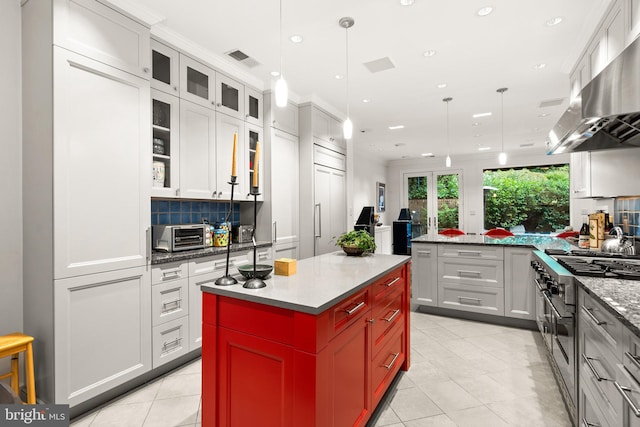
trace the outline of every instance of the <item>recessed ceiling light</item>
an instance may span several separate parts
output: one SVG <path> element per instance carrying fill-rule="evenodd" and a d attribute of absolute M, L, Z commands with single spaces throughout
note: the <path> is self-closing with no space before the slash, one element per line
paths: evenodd
<path fill-rule="evenodd" d="M 362 102 L 365 103 L 369 103 L 370 101 L 370 99 L 362 99 Z"/>
<path fill-rule="evenodd" d="M 441 83 L 435 86 L 440 89 L 448 87 L 447 86 L 447 84 L 445 83 Z"/>
<path fill-rule="evenodd" d="M 493 114 L 490 112 L 484 112 L 486 113 L 481 113 L 473 114 L 472 118 L 478 118 L 490 116 Z"/>
<path fill-rule="evenodd" d="M 430 153 L 422 153 L 421 156 L 424 157 L 434 157 L 433 153 L 429 152 Z"/>
<path fill-rule="evenodd" d="M 335 78 L 339 80 L 343 79 L 344 77 L 344 75 L 338 74 L 334 76 L 336 77 Z"/>
<path fill-rule="evenodd" d="M 428 50 L 423 53 L 423 56 L 428 57 L 434 57 L 432 56 L 436 55 L 436 51 L 434 50 Z"/>
<path fill-rule="evenodd" d="M 491 149 L 492 148 L 487 146 L 485 147 L 478 147 L 478 151 L 486 151 Z"/>
<path fill-rule="evenodd" d="M 410 6 L 414 4 L 415 0 L 400 0 L 400 4 L 403 6 Z"/>
<path fill-rule="evenodd" d="M 396 125 L 394 126 L 389 126 L 388 129 L 391 130 L 403 129 L 406 126 L 402 125 Z"/>
<path fill-rule="evenodd" d="M 474 134 L 473 137 L 476 138 L 483 136 L 480 134 Z"/>
<path fill-rule="evenodd" d="M 543 113 L 538 115 L 539 118 L 543 118 L 548 116 L 551 114 L 549 113 Z"/>
<path fill-rule="evenodd" d="M 542 69 L 546 67 L 546 64 L 544 63 L 538 63 L 540 64 L 536 64 L 532 67 L 537 70 Z"/>
<path fill-rule="evenodd" d="M 564 21 L 562 17 L 555 17 L 545 22 L 546 26 L 551 27 L 559 24 Z"/>
<path fill-rule="evenodd" d="M 479 126 L 482 124 L 479 122 L 474 122 L 473 121 L 472 126 Z"/>
<path fill-rule="evenodd" d="M 276 77 L 277 77 L 281 74 L 280 73 L 279 71 L 272 71 L 270 72 L 271 76 Z"/>
<path fill-rule="evenodd" d="M 297 44 L 302 42 L 303 41 L 303 37 L 302 36 L 298 34 L 293 34 L 295 35 L 290 36 L 290 41 L 293 43 Z"/>
<path fill-rule="evenodd" d="M 490 14 L 494 11 L 494 8 L 491 6 L 487 6 L 480 9 L 476 12 L 476 15 L 482 17 L 486 16 Z"/>

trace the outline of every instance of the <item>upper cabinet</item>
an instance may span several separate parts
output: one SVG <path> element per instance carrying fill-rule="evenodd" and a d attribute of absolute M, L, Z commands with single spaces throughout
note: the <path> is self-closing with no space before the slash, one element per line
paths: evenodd
<path fill-rule="evenodd" d="M 262 93 L 254 89 L 249 87 L 245 87 L 245 121 L 250 124 L 262 127 L 264 119 L 263 114 L 263 97 Z"/>
<path fill-rule="evenodd" d="M 217 111 L 238 119 L 244 120 L 244 100 L 244 85 L 222 74 L 217 73 L 216 78 L 216 107 Z"/>
<path fill-rule="evenodd" d="M 183 54 L 180 54 L 180 97 L 184 99 L 208 108 L 215 108 L 215 80 L 216 72 L 211 68 Z"/>
<path fill-rule="evenodd" d="M 127 72 L 146 79 L 150 79 L 150 46 L 149 29 L 102 4 L 92 0 L 54 0 L 53 5 L 54 22 L 53 29 L 53 40 L 54 44 Z M 106 33 L 110 37 L 103 37 Z"/>
<path fill-rule="evenodd" d="M 151 87 L 158 90 L 177 96 L 179 95 L 179 53 L 175 50 L 153 39 L 151 41 L 152 71 Z"/>
<path fill-rule="evenodd" d="M 152 146 L 153 160 L 152 167 L 153 171 L 152 182 L 152 196 L 161 197 L 176 197 L 179 186 L 179 130 L 180 116 L 179 107 L 180 103 L 178 97 L 153 89 L 151 93 L 152 123 Z"/>
<path fill-rule="evenodd" d="M 627 44 L 631 43 L 640 33 L 640 0 L 628 0 L 627 3 L 625 12 L 628 19 L 627 21 L 629 25 L 630 30 L 627 37 Z"/>
<path fill-rule="evenodd" d="M 346 142 L 343 137 L 342 124 L 335 118 L 314 106 L 312 109 L 312 129 L 313 135 L 316 139 L 314 142 L 325 147 L 343 154 L 346 154 Z"/>
<path fill-rule="evenodd" d="M 276 106 L 274 92 L 265 92 L 265 96 L 264 100 L 265 106 L 265 122 L 268 123 L 267 126 L 286 132 L 292 135 L 299 136 L 299 114 L 297 104 L 289 101 L 285 107 L 280 107 Z"/>
<path fill-rule="evenodd" d="M 215 151 L 216 129 L 216 114 L 214 110 L 188 101 L 180 100 L 180 178 L 178 195 L 183 198 L 204 199 L 217 198 L 216 175 L 216 155 Z"/>

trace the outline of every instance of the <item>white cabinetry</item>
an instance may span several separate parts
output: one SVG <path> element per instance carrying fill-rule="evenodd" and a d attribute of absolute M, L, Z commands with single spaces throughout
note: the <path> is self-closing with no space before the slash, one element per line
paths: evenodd
<path fill-rule="evenodd" d="M 179 90 L 181 99 L 186 100 L 207 108 L 215 109 L 215 83 L 216 71 L 184 54 L 180 54 L 180 72 L 179 76 L 180 80 Z"/>
<path fill-rule="evenodd" d="M 271 193 L 272 215 L 272 241 L 276 254 L 275 258 L 285 257 L 284 249 L 288 248 L 297 247 L 299 241 L 298 192 L 299 194 L 298 149 L 298 138 L 294 136 L 278 130 L 272 130 L 271 147 Z"/>
<path fill-rule="evenodd" d="M 417 304 L 429 306 L 438 306 L 438 246 L 435 244 L 414 243 L 412 249 L 412 302 Z"/>
<path fill-rule="evenodd" d="M 216 134 L 216 114 L 214 110 L 191 102 L 180 100 L 180 188 L 179 195 L 184 198 L 205 199 L 217 198 L 215 142 Z"/>
<path fill-rule="evenodd" d="M 392 233 L 391 226 L 377 226 L 375 229 L 375 237 L 376 249 L 375 253 L 384 254 L 392 254 Z"/>
<path fill-rule="evenodd" d="M 245 109 L 245 121 L 250 124 L 261 127 L 263 127 L 263 123 L 264 119 L 263 114 L 263 94 L 260 92 L 250 87 L 245 86 L 245 101 L 244 105 Z"/>
<path fill-rule="evenodd" d="M 573 198 L 591 197 L 591 163 L 590 152 L 576 152 L 570 154 L 570 184 L 571 194 Z"/>
<path fill-rule="evenodd" d="M 216 107 L 217 111 L 223 113 L 241 120 L 245 120 L 245 108 L 244 104 L 245 98 L 244 89 L 244 85 L 231 78 L 217 72 L 216 81 Z"/>
<path fill-rule="evenodd" d="M 296 136 L 299 136 L 299 111 L 298 106 L 294 103 L 289 101 L 285 107 L 276 107 L 274 96 L 272 92 L 265 92 L 265 122 L 270 126 L 274 128 Z"/>
<path fill-rule="evenodd" d="M 311 112 L 312 116 L 312 126 L 314 141 L 317 144 L 346 155 L 346 142 L 343 137 L 342 124 L 336 119 L 313 105 Z"/>
<path fill-rule="evenodd" d="M 234 190 L 234 199 L 239 200 L 245 197 L 249 190 L 249 185 L 248 180 L 249 176 L 247 164 L 248 164 L 245 134 L 245 123 L 240 119 L 223 114 L 217 114 L 216 123 L 216 146 L 215 155 L 216 161 L 214 165 L 215 170 L 209 172 L 214 172 L 216 177 L 216 185 L 214 188 L 215 197 L 222 199 L 230 199 L 231 193 L 231 187 L 228 183 L 230 180 L 232 170 L 232 155 L 234 134 L 237 134 L 237 182 L 238 184 Z"/>
<path fill-rule="evenodd" d="M 151 39 L 152 59 L 152 72 L 151 87 L 175 96 L 179 96 L 179 52 L 156 40 Z"/>
<path fill-rule="evenodd" d="M 534 279 L 534 274 L 530 266 L 532 249 L 526 248 L 522 248 L 504 247 L 504 276 L 505 316 L 523 319 L 535 320 L 535 288 L 532 284 Z"/>
<path fill-rule="evenodd" d="M 314 167 L 314 238 L 315 242 L 314 253 L 316 256 L 336 250 L 335 239 L 346 231 L 346 175 L 344 171 L 339 170 L 316 164 Z"/>
<path fill-rule="evenodd" d="M 180 102 L 178 97 L 153 89 L 151 93 L 152 123 L 152 137 L 153 167 L 158 162 L 164 166 L 165 174 L 164 183 L 154 181 L 151 192 L 151 196 L 162 197 L 175 197 L 179 189 L 180 165 L 179 156 L 180 152 L 179 145 Z"/>

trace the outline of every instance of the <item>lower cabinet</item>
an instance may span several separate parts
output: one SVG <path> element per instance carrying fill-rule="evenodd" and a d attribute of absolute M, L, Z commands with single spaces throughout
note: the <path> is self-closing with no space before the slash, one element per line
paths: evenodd
<path fill-rule="evenodd" d="M 434 244 L 421 244 L 414 243 L 412 249 L 412 288 L 413 292 L 412 297 L 412 302 L 422 305 L 431 306 L 438 306 L 438 246 Z"/>
<path fill-rule="evenodd" d="M 97 396 L 150 370 L 152 366 L 151 321 L 151 279 L 144 266 L 65 279 L 56 280 L 54 293 L 55 303 L 54 323 L 55 339 L 54 349 L 55 363 L 55 402 L 73 406 Z"/>
<path fill-rule="evenodd" d="M 314 315 L 203 292 L 203 397 L 202 426 L 241 426 L 256 425 L 259 413 L 259 426 L 292 426 L 326 427 L 365 426 L 376 406 L 399 370 L 409 368 L 408 306 L 409 266 L 405 265 L 387 274 L 367 287 L 348 297 L 318 315 Z"/>
<path fill-rule="evenodd" d="M 531 320 L 535 320 L 535 309 L 536 287 L 531 285 L 534 281 L 534 271 L 530 266 L 532 249 L 526 248 L 520 248 L 504 247 L 504 288 L 505 316 L 510 317 Z"/>

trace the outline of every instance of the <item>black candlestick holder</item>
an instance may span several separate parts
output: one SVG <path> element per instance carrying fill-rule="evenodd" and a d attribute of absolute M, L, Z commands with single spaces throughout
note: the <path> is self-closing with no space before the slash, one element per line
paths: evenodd
<path fill-rule="evenodd" d="M 229 268 L 230 252 L 232 244 L 232 228 L 233 227 L 229 226 L 228 240 L 227 245 L 227 252 L 225 272 L 225 276 L 219 278 L 215 281 L 215 285 L 222 286 L 228 286 L 233 285 L 239 283 L 236 279 L 229 274 Z M 227 224 L 231 224 L 233 213 L 233 207 L 234 187 L 239 184 L 236 181 L 237 177 L 232 175 L 230 181 L 228 182 L 231 186 L 230 207 L 225 221 Z"/>
<path fill-rule="evenodd" d="M 245 282 L 243 285 L 244 288 L 255 289 L 266 287 L 266 283 L 261 279 L 256 277 L 257 251 L 257 247 L 255 239 L 255 234 L 257 223 L 257 196 L 260 195 L 258 187 L 251 186 L 250 196 L 251 194 L 254 199 L 254 216 L 252 237 L 253 249 L 253 277 Z"/>

